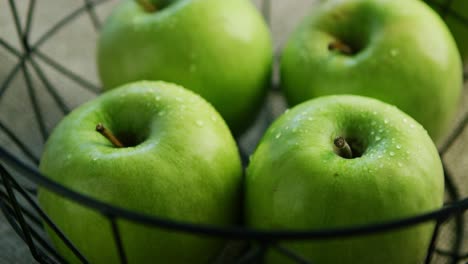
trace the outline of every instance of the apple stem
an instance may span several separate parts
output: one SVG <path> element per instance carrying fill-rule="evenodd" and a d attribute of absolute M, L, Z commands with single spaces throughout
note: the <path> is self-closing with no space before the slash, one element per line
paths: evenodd
<path fill-rule="evenodd" d="M 102 123 L 99 123 L 96 127 L 96 131 L 100 133 L 105 137 L 116 147 L 121 148 L 125 147 L 114 135 L 110 130 L 106 129 Z"/>
<path fill-rule="evenodd" d="M 351 55 L 353 54 L 353 51 L 350 46 L 346 44 L 339 40 L 335 40 L 335 41 L 329 44 L 328 47 L 329 50 L 337 50 L 342 53 L 344 54 Z"/>
<path fill-rule="evenodd" d="M 177 1 L 178 0 L 135 0 L 146 12 L 151 13 L 164 8 L 169 5 Z"/>
<path fill-rule="evenodd" d="M 147 12 L 155 12 L 157 9 L 155 5 L 149 0 L 136 0 L 136 1 L 139 5 L 143 7 L 143 9 Z"/>
<path fill-rule="evenodd" d="M 343 137 L 340 136 L 334 139 L 334 145 L 337 147 L 338 151 L 338 155 L 344 158 L 350 159 L 354 157 L 353 156 L 352 149 L 351 148 L 347 142 Z"/>

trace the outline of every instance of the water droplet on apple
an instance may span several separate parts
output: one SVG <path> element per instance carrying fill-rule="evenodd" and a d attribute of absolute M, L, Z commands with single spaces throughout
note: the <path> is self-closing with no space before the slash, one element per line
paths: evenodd
<path fill-rule="evenodd" d="M 416 126 L 414 124 L 410 124 L 410 128 L 414 128 Z"/>
<path fill-rule="evenodd" d="M 396 163 L 398 164 L 398 167 L 402 167 L 402 163 L 400 162 Z"/>
<path fill-rule="evenodd" d="M 374 114 L 372 115 L 377 115 L 377 112 L 375 111 L 371 112 Z"/>
<path fill-rule="evenodd" d="M 371 131 L 370 134 L 373 135 L 376 133 L 373 131 Z"/>
<path fill-rule="evenodd" d="M 384 119 L 384 123 L 387 124 L 388 124 L 388 119 Z"/>
<path fill-rule="evenodd" d="M 396 145 L 397 150 L 398 149 L 401 149 L 401 145 Z"/>
<path fill-rule="evenodd" d="M 285 129 L 288 130 L 289 130 L 289 126 L 286 126 Z"/>
<path fill-rule="evenodd" d="M 398 55 L 399 53 L 400 52 L 396 49 L 392 49 L 390 52 L 390 55 L 393 56 L 393 57 Z"/>
<path fill-rule="evenodd" d="M 379 154 L 378 157 L 379 159 L 383 157 L 383 156 Z"/>
<path fill-rule="evenodd" d="M 160 101 L 161 100 L 161 96 L 156 96 L 155 100 L 156 98 L 156 101 Z"/>
<path fill-rule="evenodd" d="M 391 155 L 389 156 L 395 156 L 395 154 L 392 150 L 389 154 Z"/>
<path fill-rule="evenodd" d="M 202 127 L 204 124 L 204 122 L 200 120 L 197 120 L 196 122 L 197 126 Z"/>
<path fill-rule="evenodd" d="M 382 168 L 383 168 L 383 164 L 380 164 L 379 167 Z"/>
<path fill-rule="evenodd" d="M 405 117 L 403 120 L 404 123 L 407 123 L 408 121 Z"/>
<path fill-rule="evenodd" d="M 314 119 L 312 117 L 308 117 L 307 119 L 308 121 L 312 121 Z"/>
<path fill-rule="evenodd" d="M 179 97 L 176 97 L 176 101 L 179 102 L 183 102 L 183 99 Z"/>
<path fill-rule="evenodd" d="M 285 110 L 284 113 L 287 113 L 291 110 L 289 108 Z"/>
<path fill-rule="evenodd" d="M 158 116 L 162 116 L 165 115 L 165 111 L 160 111 L 158 114 Z"/>
<path fill-rule="evenodd" d="M 192 73 L 196 71 L 197 68 L 195 64 L 193 64 L 191 65 L 189 70 L 191 71 L 189 72 L 193 72 Z"/>
<path fill-rule="evenodd" d="M 372 121 L 371 124 L 373 126 L 375 126 L 376 122 L 374 121 Z"/>
<path fill-rule="evenodd" d="M 175 27 L 175 22 L 171 20 L 170 22 L 169 20 L 168 27 L 172 29 L 173 28 Z"/>
<path fill-rule="evenodd" d="M 377 141 L 381 140 L 381 137 L 380 136 L 376 136 L 375 139 Z"/>
<path fill-rule="evenodd" d="M 211 119 L 213 122 L 217 121 L 217 120 L 216 116 L 212 115 L 211 118 Z"/>
<path fill-rule="evenodd" d="M 278 139 L 281 137 L 281 132 L 280 132 L 276 134 L 275 138 Z"/>

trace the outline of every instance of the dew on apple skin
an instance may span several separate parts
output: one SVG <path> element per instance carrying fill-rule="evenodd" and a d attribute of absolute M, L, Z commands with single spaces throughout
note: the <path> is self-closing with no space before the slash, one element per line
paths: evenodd
<path fill-rule="evenodd" d="M 193 73 L 196 72 L 197 68 L 198 67 L 194 64 L 191 64 L 189 70 L 192 74 Z"/>
<path fill-rule="evenodd" d="M 387 124 L 388 124 L 389 120 L 388 122 L 388 119 L 384 119 L 384 123 Z"/>
<path fill-rule="evenodd" d="M 172 21 L 169 21 L 168 25 L 167 23 L 168 28 L 173 29 L 175 26 L 175 22 L 171 20 Z"/>
<path fill-rule="evenodd" d="M 401 149 L 401 145 L 396 145 L 397 150 L 398 149 Z"/>
<path fill-rule="evenodd" d="M 205 123 L 201 120 L 197 120 L 196 123 L 197 126 L 202 127 L 204 124 Z"/>
<path fill-rule="evenodd" d="M 403 120 L 404 123 L 407 123 L 408 121 L 405 117 Z"/>
<path fill-rule="evenodd" d="M 183 102 L 184 100 L 182 98 L 178 97 L 176 97 L 176 101 L 179 102 Z"/>
<path fill-rule="evenodd" d="M 157 95 L 159 96 L 156 96 L 155 100 L 156 98 L 156 101 L 160 101 L 161 100 L 161 96 Z"/>
<path fill-rule="evenodd" d="M 282 134 L 280 133 L 282 132 L 280 132 L 276 134 L 275 138 L 278 139 L 280 138 Z"/>
<path fill-rule="evenodd" d="M 404 165 L 400 162 L 397 163 L 398 167 L 402 167 Z"/>
<path fill-rule="evenodd" d="M 158 116 L 164 116 L 165 115 L 165 111 L 160 111 L 158 114 Z"/>
<path fill-rule="evenodd" d="M 376 136 L 375 139 L 376 141 L 380 141 L 381 139 L 381 137 L 380 136 Z"/>
<path fill-rule="evenodd" d="M 396 49 L 392 49 L 390 52 L 390 55 L 393 57 L 397 56 L 399 53 L 400 52 Z"/>
<path fill-rule="evenodd" d="M 391 155 L 389 156 L 395 156 L 395 154 L 392 150 L 389 154 Z"/>
<path fill-rule="evenodd" d="M 211 118 L 212 121 L 214 122 L 218 121 L 217 120 L 216 116 L 212 115 Z"/>

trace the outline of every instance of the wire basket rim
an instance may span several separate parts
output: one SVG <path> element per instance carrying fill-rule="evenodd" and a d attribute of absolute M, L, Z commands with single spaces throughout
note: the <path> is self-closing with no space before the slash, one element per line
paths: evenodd
<path fill-rule="evenodd" d="M 50 179 L 31 166 L 19 160 L 0 146 L 0 155 L 6 163 L 12 166 L 31 181 L 63 197 L 102 214 L 105 216 L 127 220 L 148 226 L 164 228 L 170 230 L 193 234 L 236 239 L 271 240 L 297 240 L 316 239 L 321 240 L 326 239 L 348 237 L 371 234 L 409 227 L 431 221 L 440 222 L 463 212 L 468 209 L 468 197 L 448 203 L 441 208 L 413 216 L 376 223 L 336 228 L 319 229 L 269 230 L 256 229 L 243 226 L 234 226 L 224 227 L 207 224 L 193 223 L 144 214 L 100 201 L 90 196 L 79 193 Z"/>

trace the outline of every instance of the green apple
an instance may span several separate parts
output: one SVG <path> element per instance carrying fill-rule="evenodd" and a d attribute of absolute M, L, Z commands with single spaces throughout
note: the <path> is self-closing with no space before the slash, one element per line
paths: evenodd
<path fill-rule="evenodd" d="M 142 1 L 127 0 L 119 4 L 104 24 L 99 38 L 97 59 L 99 74 L 106 91 L 127 82 L 141 80 L 162 80 L 179 84 L 199 94 L 213 105 L 223 117 L 235 135 L 239 135 L 247 128 L 256 115 L 265 97 L 266 89 L 269 85 L 273 51 L 269 30 L 265 22 L 253 4 L 248 0 L 225 1 L 215 0 Z"/>
<path fill-rule="evenodd" d="M 450 129 L 458 106 L 462 85 L 462 66 L 455 42 L 446 26 L 437 14 L 422 1 L 396 0 L 328 0 L 310 13 L 292 35 L 283 51 L 281 61 L 281 84 L 288 101 L 291 106 L 315 97 L 334 94 L 353 94 L 376 98 L 396 106 L 414 118 L 426 128 L 433 140 L 439 143 Z"/>
<path fill-rule="evenodd" d="M 250 227 L 266 230 L 315 230 L 351 227 L 402 219 L 440 208 L 443 202 L 444 184 L 442 164 L 435 145 L 424 128 L 408 115 L 393 106 L 372 98 L 350 95 L 337 95 L 320 97 L 300 104 L 278 118 L 267 131 L 253 155 L 246 174 L 246 219 Z M 283 245 L 315 263 L 358 263 L 362 264 L 387 263 L 411 264 L 422 263 L 426 255 L 435 225 L 431 222 L 400 230 L 357 237 L 305 242 L 284 242 Z M 267 263 L 288 263 L 286 257 L 270 252 Z"/>
<path fill-rule="evenodd" d="M 465 63 L 468 62 L 468 1 L 464 0 L 426 0 L 426 2 L 432 6 L 435 10 L 439 12 L 449 28 L 456 42 L 461 55 L 462 59 Z M 449 8 L 450 12 L 445 13 L 445 5 L 449 2 Z M 453 12 L 454 14 L 450 13 Z"/>
<path fill-rule="evenodd" d="M 199 96 L 178 86 L 162 82 L 136 82 L 113 90 L 79 107 L 61 121 L 48 140 L 40 164 L 40 171 L 55 181 L 73 190 L 110 204 L 145 214 L 180 221 L 226 226 L 238 222 L 239 200 L 242 176 L 242 168 L 236 144 L 227 126 L 215 109 Z M 166 231 L 119 219 L 117 223 L 121 232 L 123 244 L 129 263 L 205 263 L 217 254 L 224 242 L 204 237 Z M 118 263 L 118 257 L 109 221 L 100 214 L 43 189 L 39 193 L 39 201 L 44 210 L 65 234 L 92 263 Z M 78 261 L 53 232 L 49 232 L 55 245 L 69 262 Z M 108 138 L 95 131 L 95 126 L 100 123 L 105 127 L 98 126 Z M 111 142 L 112 137 L 124 147 L 118 147 Z"/>

